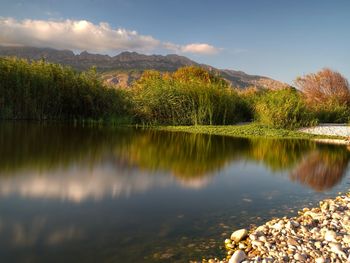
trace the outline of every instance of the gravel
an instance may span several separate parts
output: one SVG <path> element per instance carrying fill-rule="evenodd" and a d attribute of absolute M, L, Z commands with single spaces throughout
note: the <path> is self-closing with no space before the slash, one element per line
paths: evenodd
<path fill-rule="evenodd" d="M 350 137 L 350 126 L 345 124 L 322 124 L 320 125 L 315 127 L 305 128 L 300 129 L 301 133 L 302 132 L 313 134 L 322 135 L 335 136 Z"/>
<path fill-rule="evenodd" d="M 333 199 L 327 199 L 320 202 L 320 206 L 315 208 L 305 208 L 301 211 L 299 211 L 298 216 L 290 218 L 284 217 L 271 220 L 256 228 L 243 231 L 249 235 L 238 242 L 236 238 L 243 232 L 241 229 L 232 233 L 236 241 L 227 238 L 224 243 L 228 256 L 224 259 L 210 259 L 210 262 L 232 263 L 265 262 L 310 262 L 325 263 L 350 262 L 350 193 L 336 197 Z"/>

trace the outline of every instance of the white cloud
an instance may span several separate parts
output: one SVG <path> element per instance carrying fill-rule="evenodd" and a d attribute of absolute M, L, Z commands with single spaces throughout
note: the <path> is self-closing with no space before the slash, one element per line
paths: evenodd
<path fill-rule="evenodd" d="M 171 50 L 174 52 L 179 53 L 190 53 L 199 54 L 210 55 L 217 54 L 221 49 L 215 47 L 211 45 L 204 43 L 195 43 L 184 45 L 177 45 L 172 43 L 166 42 L 167 43 L 163 43 L 163 45 L 164 49 Z"/>
<path fill-rule="evenodd" d="M 182 52 L 186 53 L 190 53 L 207 54 L 215 54 L 219 52 L 219 49 L 211 45 L 203 43 L 196 43 L 192 44 L 189 44 L 182 47 Z"/>
<path fill-rule="evenodd" d="M 217 53 L 220 50 L 211 45 L 204 43 L 195 43 L 184 45 L 178 45 L 173 43 L 163 42 L 148 35 L 142 35 L 135 31 L 119 28 L 114 29 L 108 23 L 102 22 L 97 24 L 84 20 L 35 20 L 29 19 L 21 20 L 17 20 L 13 18 L 0 18 L 0 45 L 23 45 L 41 47 L 50 47 L 60 49 L 68 49 L 80 51 L 85 50 L 92 52 L 110 53 L 128 50 L 142 52 L 147 52 L 163 50 L 181 53 L 189 53 L 209 55 Z"/>

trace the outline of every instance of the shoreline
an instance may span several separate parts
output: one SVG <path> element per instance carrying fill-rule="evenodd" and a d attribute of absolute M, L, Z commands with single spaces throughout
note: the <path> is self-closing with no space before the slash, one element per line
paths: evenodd
<path fill-rule="evenodd" d="M 350 262 L 350 192 L 331 199 L 320 200 L 319 207 L 309 208 L 305 208 L 298 212 L 298 216 L 289 218 L 285 217 L 272 219 L 264 224 L 252 229 L 242 229 L 234 231 L 230 238 L 224 241 L 227 257 L 224 259 L 215 259 L 203 260 L 203 262 L 238 263 L 259 262 L 313 262 L 320 263 L 343 262 Z"/>
<path fill-rule="evenodd" d="M 255 123 L 245 123 L 241 124 L 222 126 L 176 126 L 158 126 L 154 127 L 155 130 L 177 132 L 183 132 L 197 134 L 205 134 L 214 135 L 235 137 L 246 138 L 256 138 L 279 139 L 303 139 L 314 140 L 321 143 L 341 144 L 346 145 L 350 145 L 350 142 L 347 136 L 341 136 L 337 134 L 329 135 L 331 134 L 315 134 L 311 132 L 303 131 L 304 128 L 297 130 L 292 130 L 272 128 L 262 125 Z"/>
<path fill-rule="evenodd" d="M 300 132 L 317 135 L 336 136 L 340 136 L 343 137 L 338 139 L 330 138 L 319 138 L 313 139 L 316 141 L 321 143 L 325 143 L 341 145 L 350 145 L 350 126 L 345 124 L 320 124 L 320 125 L 313 127 L 303 128 L 299 130 Z"/>
<path fill-rule="evenodd" d="M 320 202 L 320 206 L 312 208 L 305 208 L 298 212 L 298 216 L 287 218 L 288 217 L 275 218 L 260 226 L 249 229 L 240 229 L 233 232 L 230 238 L 225 239 L 224 244 L 226 251 L 226 258 L 222 259 L 215 258 L 215 259 L 204 260 L 201 262 L 220 263 L 281 262 L 312 262 L 321 263 L 344 262 L 350 262 L 350 192 L 344 195 L 339 195 L 332 199 L 326 199 Z M 181 126 L 175 127 L 161 127 L 161 130 L 176 131 L 194 133 L 220 135 L 238 137 L 254 137 L 294 139 L 308 139 L 321 143 L 341 145 L 348 145 L 349 150 L 350 141 L 348 136 L 339 136 L 339 134 L 325 134 L 312 132 L 320 126 L 293 131 L 274 129 L 263 127 L 260 133 L 251 133 L 251 128 L 260 126 L 256 124 L 246 124 L 226 127 L 217 126 L 211 127 L 206 126 L 192 127 Z M 326 125 L 321 125 L 321 127 L 326 127 Z"/>

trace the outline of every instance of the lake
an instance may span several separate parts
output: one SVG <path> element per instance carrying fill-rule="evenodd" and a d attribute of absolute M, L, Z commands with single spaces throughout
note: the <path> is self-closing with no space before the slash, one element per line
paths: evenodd
<path fill-rule="evenodd" d="M 349 171 L 350 151 L 344 146 L 324 145 L 309 141 L 301 140 L 249 139 L 167 132 L 128 128 L 94 127 L 65 124 L 44 124 L 20 122 L 1 122 L 0 128 L 0 262 L 185 262 L 191 260 L 200 260 L 204 257 L 224 257 L 223 241 L 236 229 L 264 222 L 276 216 L 295 216 L 299 209 L 316 205 L 324 198 L 333 197 L 349 188 Z"/>

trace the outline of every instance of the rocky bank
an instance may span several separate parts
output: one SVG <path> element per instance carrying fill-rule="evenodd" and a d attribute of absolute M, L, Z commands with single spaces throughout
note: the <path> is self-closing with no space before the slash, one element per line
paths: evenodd
<path fill-rule="evenodd" d="M 215 259 L 205 260 L 204 262 L 238 263 L 259 262 L 306 262 L 327 263 L 350 262 L 350 193 L 332 199 L 327 199 L 320 202 L 320 206 L 312 209 L 306 208 L 298 212 L 298 216 L 291 218 L 285 217 L 269 221 L 263 225 L 250 230 L 242 229 L 233 232 L 230 238 L 224 241 L 227 254 L 226 259 Z"/>

